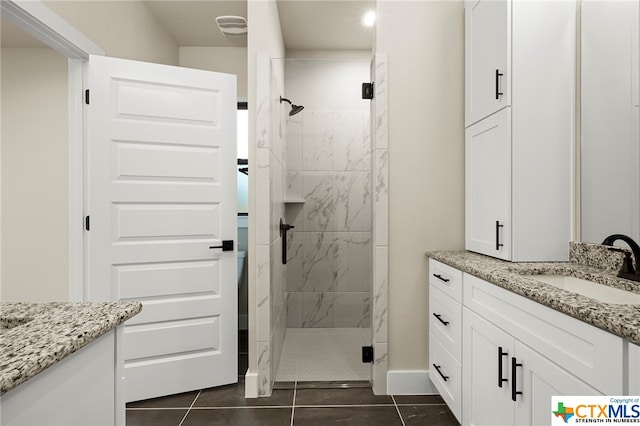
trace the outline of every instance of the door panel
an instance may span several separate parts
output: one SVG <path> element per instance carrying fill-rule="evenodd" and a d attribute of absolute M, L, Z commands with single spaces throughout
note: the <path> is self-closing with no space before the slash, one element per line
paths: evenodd
<path fill-rule="evenodd" d="M 467 308 L 463 308 L 463 378 L 463 419 L 465 424 L 494 426 L 514 424 L 514 414 L 510 399 L 511 379 L 509 369 L 510 356 L 514 355 L 514 339 L 509 335 Z M 506 380 L 502 383 L 502 387 L 498 386 L 498 375 Z M 500 347 L 505 356 L 499 357 L 498 351 Z M 502 358 L 502 370 L 499 372 L 500 358 Z"/>
<path fill-rule="evenodd" d="M 127 299 L 134 299 L 140 297 L 169 296 L 177 294 L 207 292 L 215 294 L 220 294 L 220 262 L 215 259 L 210 261 L 163 263 L 136 265 L 125 265 L 116 267 L 115 277 L 119 291 L 120 298 Z M 212 281 L 211 277 L 218 277 Z"/>
<path fill-rule="evenodd" d="M 133 241 L 174 238 L 192 238 L 196 237 L 205 238 L 220 239 L 220 228 L 219 205 L 215 204 L 191 204 L 182 203 L 178 205 L 171 203 L 162 204 L 158 203 L 132 204 L 113 203 L 113 212 L 112 216 L 114 223 L 112 228 L 114 243 Z"/>
<path fill-rule="evenodd" d="M 213 147 L 192 147 L 181 145 L 175 145 L 152 143 L 137 143 L 125 141 L 114 142 L 115 151 L 113 155 L 118 158 L 115 174 L 117 180 L 149 179 L 179 181 L 205 181 L 216 182 L 220 181 L 219 173 L 220 169 L 220 149 Z"/>
<path fill-rule="evenodd" d="M 465 5 L 465 87 L 465 126 L 469 126 L 511 104 L 510 99 L 510 59 L 511 37 L 510 31 L 511 25 L 511 0 L 466 0 Z M 496 82 L 496 70 L 501 74 Z M 503 95 L 496 96 L 498 90 Z"/>
<path fill-rule="evenodd" d="M 466 173 L 465 178 L 466 228 L 466 249 L 507 260 L 511 260 L 511 108 L 506 108 L 466 129 L 465 142 Z M 501 225 L 497 230 L 496 221 Z"/>
<path fill-rule="evenodd" d="M 91 91 L 91 103 L 87 106 L 88 128 L 88 166 L 87 211 L 91 217 L 91 230 L 87 233 L 88 259 L 88 300 L 139 300 L 144 304 L 142 313 L 126 324 L 124 332 L 125 374 L 125 399 L 131 401 L 231 383 L 237 381 L 237 306 L 236 253 L 208 248 L 220 245 L 223 239 L 236 240 L 236 113 L 235 76 L 103 57 L 90 57 L 87 86 Z"/>
<path fill-rule="evenodd" d="M 163 356 L 177 353 L 207 350 L 219 351 L 221 346 L 220 339 L 220 317 L 212 317 L 139 325 L 127 327 L 124 333 L 124 350 L 125 358 L 129 360 L 148 358 L 159 358 Z"/>
<path fill-rule="evenodd" d="M 202 295 L 190 295 L 186 297 L 168 297 L 157 299 L 145 300 L 143 311 L 127 322 L 128 325 L 151 323 L 156 323 L 162 321 L 170 321 L 191 318 L 204 318 L 216 309 L 219 309 L 217 298 L 207 294 Z"/>
<path fill-rule="evenodd" d="M 521 391 L 522 395 L 517 396 L 515 405 L 516 425 L 548 425 L 551 421 L 551 413 L 557 407 L 552 407 L 552 396 L 579 395 L 583 396 L 594 395 L 602 395 L 598 391 L 538 353 L 520 342 L 516 341 L 515 354 L 517 361 L 523 365 L 516 371 L 517 383 L 517 391 Z"/>

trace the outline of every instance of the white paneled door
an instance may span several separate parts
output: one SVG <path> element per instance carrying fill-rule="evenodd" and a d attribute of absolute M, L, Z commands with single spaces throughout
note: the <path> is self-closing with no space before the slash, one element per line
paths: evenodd
<path fill-rule="evenodd" d="M 223 240 L 236 240 L 236 76 L 104 57 L 92 56 L 88 63 L 86 88 L 90 90 L 86 107 L 87 127 L 86 213 L 90 216 L 86 236 L 87 258 L 85 298 L 91 301 L 139 300 L 143 303 L 142 313 L 127 322 L 124 331 L 125 399 L 132 401 L 237 382 L 237 315 L 236 252 L 219 250 Z"/>

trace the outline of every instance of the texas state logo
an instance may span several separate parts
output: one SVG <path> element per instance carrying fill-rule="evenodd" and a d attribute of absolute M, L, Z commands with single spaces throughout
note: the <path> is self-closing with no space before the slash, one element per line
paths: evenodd
<path fill-rule="evenodd" d="M 552 396 L 551 425 L 582 424 L 604 423 L 617 424 L 640 424 L 640 396 Z"/>

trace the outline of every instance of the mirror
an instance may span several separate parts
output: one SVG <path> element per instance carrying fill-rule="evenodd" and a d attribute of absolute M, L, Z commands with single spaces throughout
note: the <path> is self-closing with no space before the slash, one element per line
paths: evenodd
<path fill-rule="evenodd" d="M 640 73 L 638 65 L 639 57 L 639 29 L 640 13 L 639 0 L 620 1 L 582 0 L 581 4 L 581 58 L 580 62 L 581 92 L 581 120 L 580 173 L 581 189 L 580 193 L 581 241 L 600 244 L 606 236 L 618 233 L 625 234 L 640 242 L 640 128 L 639 85 Z"/>

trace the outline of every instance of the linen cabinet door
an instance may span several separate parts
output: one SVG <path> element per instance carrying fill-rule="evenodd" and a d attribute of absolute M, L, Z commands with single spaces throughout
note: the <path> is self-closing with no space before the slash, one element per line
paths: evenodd
<path fill-rule="evenodd" d="M 511 260 L 511 108 L 507 108 L 466 129 L 465 140 L 466 173 L 465 178 L 465 248 L 469 250 L 506 260 Z"/>
<path fill-rule="evenodd" d="M 511 12 L 511 0 L 473 0 L 465 3 L 465 127 L 469 126 L 511 104 L 510 97 L 510 88 Z"/>
<path fill-rule="evenodd" d="M 462 416 L 464 425 L 482 425 L 491 426 L 514 425 L 514 411 L 511 399 L 511 380 L 509 376 L 509 358 L 514 355 L 514 339 L 509 335 L 494 325 L 467 308 L 463 308 L 463 385 L 462 398 L 463 412 Z"/>
<path fill-rule="evenodd" d="M 509 358 L 509 365 L 511 377 L 511 399 L 515 405 L 515 425 L 546 425 L 551 424 L 551 413 L 559 408 L 552 406 L 552 396 L 578 396 L 601 395 L 598 391 L 537 352 L 517 340 L 515 346 L 515 356 Z"/>

